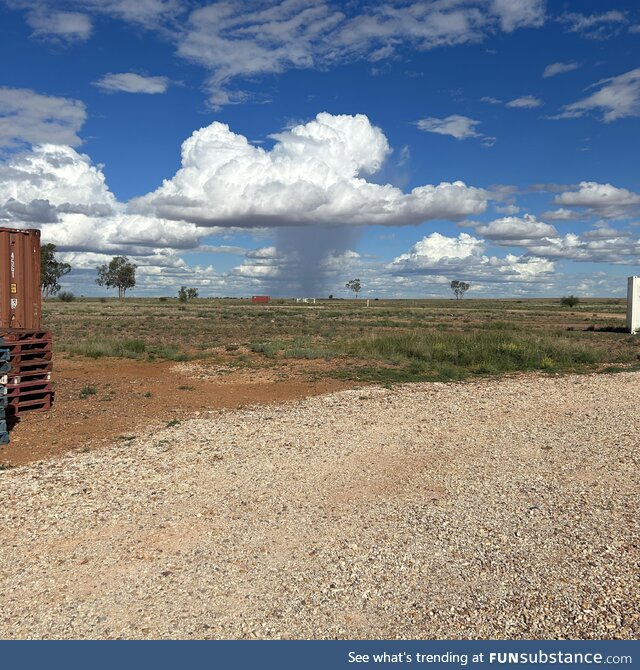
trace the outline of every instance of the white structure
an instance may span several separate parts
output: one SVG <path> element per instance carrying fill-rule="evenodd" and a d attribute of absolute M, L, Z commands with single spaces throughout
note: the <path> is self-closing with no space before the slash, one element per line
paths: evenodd
<path fill-rule="evenodd" d="M 640 277 L 636 276 L 628 277 L 627 310 L 627 319 L 626 321 L 627 329 L 633 334 L 640 330 Z"/>

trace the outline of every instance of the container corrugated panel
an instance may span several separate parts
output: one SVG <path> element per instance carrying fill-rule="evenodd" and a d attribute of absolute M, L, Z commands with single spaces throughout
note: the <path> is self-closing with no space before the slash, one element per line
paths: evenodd
<path fill-rule="evenodd" d="M 40 231 L 36 229 L 20 229 L 0 228 L 0 328 L 39 330 L 41 326 L 40 250 Z"/>
<path fill-rule="evenodd" d="M 5 400 L 8 416 L 16 418 L 25 411 L 41 411 L 50 409 L 54 396 L 51 382 L 52 356 L 52 337 L 49 331 L 17 329 L 0 329 L 0 345 L 9 352 L 10 371 L 5 388 Z"/>

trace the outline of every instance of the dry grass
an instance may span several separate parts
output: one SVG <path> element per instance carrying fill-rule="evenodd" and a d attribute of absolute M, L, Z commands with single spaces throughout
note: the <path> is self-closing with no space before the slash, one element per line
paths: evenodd
<path fill-rule="evenodd" d="M 494 300 L 372 300 L 368 309 L 364 300 L 325 300 L 311 306 L 280 299 L 268 305 L 255 305 L 244 299 L 196 299 L 185 308 L 177 299 L 126 299 L 125 300 L 78 299 L 72 303 L 48 302 L 44 305 L 45 325 L 53 331 L 56 350 L 73 355 L 96 357 L 108 356 L 179 360 L 206 358 L 238 366 L 264 367 L 290 364 L 294 360 L 302 366 L 305 360 L 324 359 L 332 361 L 330 374 L 351 378 L 391 381 L 426 379 L 458 379 L 470 374 L 491 374 L 517 370 L 576 371 L 635 366 L 640 358 L 639 339 L 622 332 L 625 301 L 617 299 L 582 300 L 576 308 L 562 307 L 559 299 L 502 301 Z"/>

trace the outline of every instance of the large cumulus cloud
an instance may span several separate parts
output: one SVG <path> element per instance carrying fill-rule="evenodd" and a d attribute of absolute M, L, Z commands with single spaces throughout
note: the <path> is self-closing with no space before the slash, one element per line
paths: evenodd
<path fill-rule="evenodd" d="M 488 193 L 481 189 L 467 186 L 461 181 L 420 186 L 407 193 L 389 184 L 383 185 L 367 181 L 366 176 L 378 171 L 391 150 L 384 134 L 363 115 L 349 116 L 321 113 L 310 122 L 274 136 L 276 143 L 270 150 L 254 146 L 244 137 L 234 133 L 224 124 L 216 122 L 194 133 L 182 146 L 182 166 L 175 176 L 152 193 L 132 201 L 129 206 L 131 212 L 175 220 L 184 220 L 203 226 L 239 226 L 243 227 L 322 224 L 327 225 L 408 225 L 434 219 L 458 220 L 485 211 Z"/>
<path fill-rule="evenodd" d="M 14 155 L 0 167 L 0 225 L 22 226 L 35 226 L 42 229 L 43 241 L 56 243 L 60 250 L 89 251 L 138 254 L 151 254 L 153 249 L 162 248 L 182 249 L 195 247 L 203 235 L 194 224 L 127 214 L 123 203 L 119 203 L 107 186 L 101 168 L 92 164 L 89 157 L 65 145 L 42 144 L 35 147 L 30 151 Z"/>
<path fill-rule="evenodd" d="M 489 256 L 485 254 L 486 244 L 484 240 L 462 232 L 457 238 L 444 236 L 438 233 L 432 233 L 417 242 L 408 252 L 396 257 L 388 267 L 391 272 L 400 276 L 423 275 L 440 275 L 452 279 L 461 279 L 484 283 L 521 282 L 537 282 L 548 279 L 555 271 L 554 263 L 545 258 L 535 256 L 508 254 L 504 257 Z"/>
<path fill-rule="evenodd" d="M 79 153 L 69 146 L 50 144 L 36 145 L 31 151 L 14 155 L 4 164 L 0 164 L 0 207 L 5 206 L 7 202 L 18 203 L 28 206 L 32 203 L 41 202 L 40 207 L 31 207 L 35 210 L 45 211 L 44 203 L 48 203 L 49 212 L 46 216 L 48 220 L 58 212 L 76 211 L 85 211 L 94 216 L 101 214 L 105 215 L 115 212 L 117 208 L 116 199 L 106 186 L 105 179 L 99 168 L 91 164 L 89 157 Z M 37 224 L 40 219 L 36 218 L 32 221 Z"/>

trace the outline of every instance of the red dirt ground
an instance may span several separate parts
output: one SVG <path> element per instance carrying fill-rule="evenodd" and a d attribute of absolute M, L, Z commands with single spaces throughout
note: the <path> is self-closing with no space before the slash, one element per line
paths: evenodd
<path fill-rule="evenodd" d="M 314 379 L 309 373 L 309 361 L 303 371 L 294 365 L 284 369 L 237 370 L 206 366 L 202 363 L 146 362 L 123 359 L 90 359 L 56 357 L 53 377 L 56 383 L 56 400 L 50 412 L 26 412 L 11 432 L 11 444 L 0 446 L 0 466 L 13 466 L 46 459 L 74 450 L 108 446 L 119 438 L 129 437 L 153 424 L 160 425 L 170 420 L 191 417 L 210 410 L 239 407 L 261 403 L 279 403 L 311 395 L 317 395 L 354 386 L 354 383 L 327 378 Z M 87 386 L 94 386 L 98 393 L 81 398 L 81 390 Z"/>

